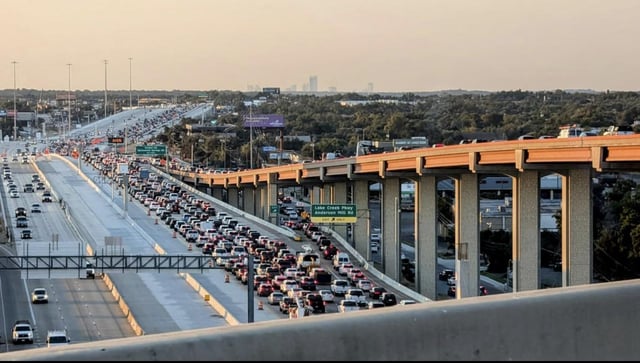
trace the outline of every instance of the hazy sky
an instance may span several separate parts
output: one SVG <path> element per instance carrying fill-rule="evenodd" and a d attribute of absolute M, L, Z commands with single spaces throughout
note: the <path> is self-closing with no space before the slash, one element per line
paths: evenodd
<path fill-rule="evenodd" d="M 534 90 L 577 89 L 636 91 L 640 89 L 640 0 L 271 0 L 0 0 L 2 27 L 0 59 L 0 89 L 14 89 L 14 62 L 17 88 L 68 90 L 70 73 L 72 90 L 105 90 L 105 69 L 108 90 L 128 90 L 130 78 L 133 90 L 227 90 L 246 91 L 253 87 L 280 87 L 283 91 L 294 86 L 300 92 L 311 76 L 317 76 L 319 92 L 334 87 L 338 92 L 363 91 L 370 82 L 376 92 L 430 91 L 449 89 L 486 90 Z"/>

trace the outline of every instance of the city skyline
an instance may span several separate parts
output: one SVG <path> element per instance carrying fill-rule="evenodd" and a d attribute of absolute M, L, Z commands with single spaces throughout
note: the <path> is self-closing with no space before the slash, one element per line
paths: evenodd
<path fill-rule="evenodd" d="M 67 90 L 69 82 L 73 90 L 119 90 L 220 90 L 249 91 L 271 86 L 293 91 L 344 92 L 421 92 L 445 90 L 480 90 L 484 91 L 580 89 L 600 91 L 634 91 L 640 89 L 636 61 L 640 56 L 635 37 L 640 31 L 636 18 L 640 11 L 640 2 L 633 0 L 461 0 L 457 1 L 403 0 L 392 2 L 381 0 L 328 0 L 321 2 L 298 0 L 274 0 L 267 3 L 256 0 L 100 0 L 16 1 L 0 0 L 5 14 L 4 52 L 0 55 L 0 89 L 22 89 Z"/>

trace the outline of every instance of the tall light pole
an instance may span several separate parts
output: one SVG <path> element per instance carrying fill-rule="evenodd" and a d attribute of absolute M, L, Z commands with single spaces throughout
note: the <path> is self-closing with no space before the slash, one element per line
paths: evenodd
<path fill-rule="evenodd" d="M 68 129 L 67 131 L 68 133 L 69 138 L 71 134 L 71 67 L 72 63 L 67 63 L 68 69 Z"/>
<path fill-rule="evenodd" d="M 129 57 L 129 87 L 129 105 L 130 111 L 132 108 L 132 59 L 133 58 Z"/>
<path fill-rule="evenodd" d="M 104 118 L 108 117 L 107 116 L 107 61 L 105 58 L 104 63 L 104 80 L 105 84 L 104 103 Z"/>
<path fill-rule="evenodd" d="M 16 87 L 16 61 L 12 61 L 13 67 L 13 81 L 14 91 L 13 95 L 14 115 L 13 139 L 15 142 L 17 139 L 17 118 Z"/>
<path fill-rule="evenodd" d="M 249 113 L 250 133 L 250 164 L 249 169 L 253 169 L 253 128 L 252 109 L 252 102 L 254 101 L 251 101 Z"/>
<path fill-rule="evenodd" d="M 194 167 L 194 145 L 192 142 L 191 147 L 191 166 L 193 170 Z"/>

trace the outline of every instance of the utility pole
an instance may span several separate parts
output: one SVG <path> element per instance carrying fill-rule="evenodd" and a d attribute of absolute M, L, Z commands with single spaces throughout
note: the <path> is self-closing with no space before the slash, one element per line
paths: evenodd
<path fill-rule="evenodd" d="M 68 136 L 70 139 L 71 133 L 71 67 L 72 63 L 67 63 L 68 69 Z"/>
<path fill-rule="evenodd" d="M 133 58 L 129 57 L 129 87 L 129 105 L 130 111 L 132 108 L 132 63 L 132 59 Z"/>
<path fill-rule="evenodd" d="M 108 117 L 107 116 L 107 106 L 108 108 L 107 101 L 107 61 L 105 58 L 104 63 L 104 81 L 105 85 L 104 102 L 104 118 Z"/>
<path fill-rule="evenodd" d="M 16 61 L 12 61 L 13 67 L 13 82 L 14 90 L 13 97 L 14 119 L 13 136 L 13 140 L 16 141 L 17 139 L 17 115 L 16 88 Z"/>

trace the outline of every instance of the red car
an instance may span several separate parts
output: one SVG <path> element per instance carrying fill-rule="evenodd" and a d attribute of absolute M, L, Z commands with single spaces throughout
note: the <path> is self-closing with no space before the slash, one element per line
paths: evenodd
<path fill-rule="evenodd" d="M 369 292 L 369 296 L 371 299 L 378 300 L 383 293 L 388 291 L 383 287 L 379 286 L 375 286 L 374 288 L 373 286 Z"/>
<path fill-rule="evenodd" d="M 269 283 L 262 283 L 258 286 L 257 291 L 257 295 L 263 297 L 268 297 L 274 290 L 273 286 Z"/>

